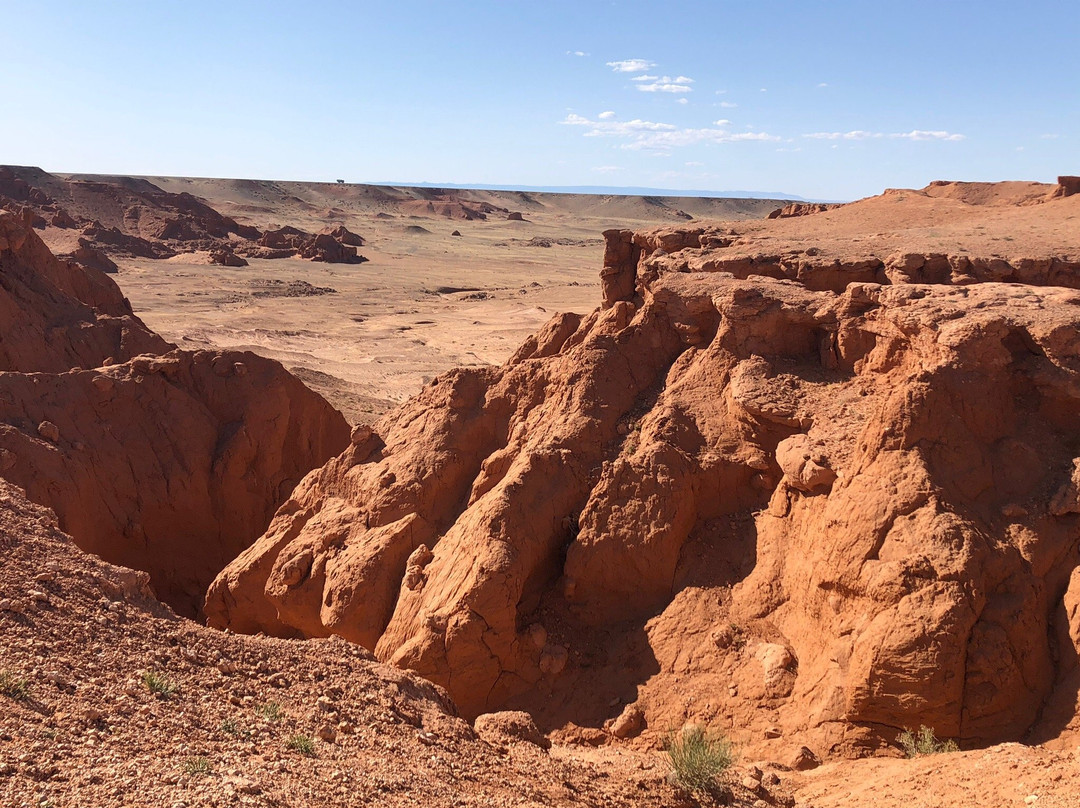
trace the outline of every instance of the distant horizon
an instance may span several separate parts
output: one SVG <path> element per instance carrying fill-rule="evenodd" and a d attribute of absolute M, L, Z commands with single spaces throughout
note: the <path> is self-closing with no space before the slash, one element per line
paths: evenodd
<path fill-rule="evenodd" d="M 902 188 L 918 190 L 936 182 L 977 183 L 1026 182 L 1055 185 L 1059 176 L 1073 176 L 1062 172 L 1049 179 L 1035 179 L 1027 177 L 1001 177 L 993 179 L 974 180 L 962 177 L 937 177 L 917 186 L 893 183 L 884 185 L 872 192 L 857 198 L 812 198 L 785 191 L 765 191 L 741 189 L 687 189 L 638 186 L 594 185 L 566 185 L 544 186 L 507 183 L 359 180 L 341 178 L 327 179 L 306 179 L 277 176 L 255 177 L 232 175 L 198 175 L 167 173 L 124 173 L 104 171 L 75 171 L 45 168 L 41 166 L 0 162 L 0 167 L 40 170 L 53 175 L 67 177 L 125 177 L 150 180 L 155 178 L 168 179 L 344 185 L 401 188 L 411 188 L 559 194 L 641 196 L 729 199 L 749 199 L 834 204 L 844 204 L 879 195 L 887 190 Z"/>
<path fill-rule="evenodd" d="M 0 130 L 0 161 L 30 165 L 75 166 L 84 172 L 133 176 L 292 176 L 315 182 L 354 177 L 442 177 L 435 187 L 469 186 L 653 188 L 696 194 L 702 189 L 778 189 L 795 198 L 835 200 L 864 198 L 888 187 L 922 187 L 941 177 L 983 182 L 1018 176 L 1044 182 L 1080 171 L 1076 140 L 1080 135 L 1080 50 L 1064 45 L 1080 33 L 1080 5 L 1047 0 L 940 3 L 935 0 L 754 4 L 689 0 L 663 5 L 645 0 L 526 2 L 522 0 L 477 0 L 469 5 L 408 0 L 384 4 L 313 0 L 302 10 L 282 0 L 148 4 L 126 0 L 100 5 L 58 0 L 45 6 L 16 4 L 6 9 L 0 77 L 13 124 Z"/>

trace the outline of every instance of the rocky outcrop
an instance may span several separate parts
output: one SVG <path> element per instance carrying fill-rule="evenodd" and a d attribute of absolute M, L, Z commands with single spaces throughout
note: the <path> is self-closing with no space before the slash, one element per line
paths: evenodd
<path fill-rule="evenodd" d="M 767 219 L 789 218 L 809 215 L 828 211 L 839 206 L 838 204 L 830 203 L 817 203 L 795 202 L 784 206 L 769 213 Z"/>
<path fill-rule="evenodd" d="M 1058 186 L 1053 193 L 1054 198 L 1066 197 L 1080 194 L 1080 176 L 1060 176 L 1057 178 Z"/>
<path fill-rule="evenodd" d="M 364 239 L 359 235 L 350 231 L 343 225 L 338 225 L 332 228 L 328 228 L 324 233 L 343 245 L 355 247 L 362 247 L 365 243 Z"/>
<path fill-rule="evenodd" d="M 266 231 L 258 241 L 258 247 L 253 250 L 249 248 L 245 253 L 253 257 L 283 257 L 287 255 L 296 255 L 316 262 L 337 263 L 361 263 L 368 260 L 357 254 L 356 246 L 363 245 L 363 239 L 341 226 L 317 235 L 311 234 L 290 226 L 286 226 L 275 230 Z M 274 253 L 266 253 L 271 249 Z"/>
<path fill-rule="evenodd" d="M 342 416 L 273 361 L 249 353 L 177 351 L 137 320 L 112 280 L 95 270 L 55 259 L 24 220 L 0 212 L 0 371 L 0 453 L 0 475 L 25 489 L 30 500 L 54 509 L 62 527 L 85 549 L 111 561 L 147 571 L 157 594 L 182 613 L 196 615 L 205 589 L 216 573 L 264 530 L 273 513 L 301 476 L 347 446 L 348 428 Z"/>
<path fill-rule="evenodd" d="M 301 483 L 262 537 L 222 572 L 209 589 L 205 613 L 212 624 L 240 631 L 306 636 L 342 635 L 447 687 L 467 715 L 523 705 L 547 727 L 572 721 L 597 727 L 633 701 L 647 726 L 673 727 L 689 718 L 723 725 L 746 742 L 797 737 L 818 753 L 850 753 L 895 741 L 898 730 L 923 724 L 970 744 L 1018 738 L 1042 720 L 1067 657 L 1054 632 L 1076 601 L 1070 582 L 1080 544 L 1074 458 L 1080 441 L 1074 414 L 1080 406 L 1080 312 L 1074 291 L 1044 284 L 1077 277 L 1056 258 L 1039 258 L 1005 285 L 991 260 L 968 256 L 964 284 L 935 257 L 804 267 L 778 277 L 709 265 L 732 244 L 732 233 L 703 227 L 642 233 L 609 230 L 602 274 L 603 306 L 589 316 L 558 315 L 502 368 L 458 370 L 439 378 L 408 405 L 354 435 L 350 448 Z"/>
<path fill-rule="evenodd" d="M 152 332 L 134 315 L 116 284 L 107 276 L 93 268 L 56 259 L 30 226 L 28 218 L 0 211 L 0 371 L 45 372 L 60 373 L 74 367 L 97 367 L 109 361 L 125 361 L 139 354 L 163 352 L 173 347 Z"/>

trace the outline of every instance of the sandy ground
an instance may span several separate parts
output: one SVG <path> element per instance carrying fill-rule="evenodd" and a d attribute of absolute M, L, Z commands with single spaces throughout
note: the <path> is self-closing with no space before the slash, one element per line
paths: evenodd
<path fill-rule="evenodd" d="M 299 259 L 251 260 L 249 267 L 235 269 L 208 265 L 203 255 L 181 256 L 171 260 L 120 259 L 119 284 L 147 325 L 180 346 L 249 349 L 278 360 L 330 400 L 351 422 L 370 420 L 414 394 L 435 375 L 455 367 L 501 362 L 556 312 L 593 310 L 600 300 L 598 275 L 603 255 L 602 230 L 613 227 L 640 229 L 685 222 L 690 214 L 735 218 L 764 215 L 780 203 L 757 200 L 735 202 L 720 200 L 466 192 L 466 207 L 491 209 L 486 219 L 466 220 L 427 210 L 427 203 L 400 190 L 318 184 L 150 178 L 164 190 L 193 192 L 227 215 L 263 228 L 287 224 L 317 232 L 329 224 L 341 223 L 367 240 L 359 252 L 370 260 L 361 265 L 321 264 Z M 299 280 L 333 292 L 290 297 L 289 284 Z M 513 211 L 522 212 L 523 222 L 506 218 Z"/>

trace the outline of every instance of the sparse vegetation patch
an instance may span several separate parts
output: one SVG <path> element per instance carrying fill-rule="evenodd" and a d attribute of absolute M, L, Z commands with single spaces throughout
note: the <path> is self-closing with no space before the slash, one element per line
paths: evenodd
<path fill-rule="evenodd" d="M 733 761 L 730 743 L 722 736 L 708 733 L 703 727 L 693 725 L 669 736 L 665 744 L 665 750 L 669 756 L 673 781 L 692 792 L 711 792 L 719 787 L 721 777 L 731 765 Z"/>
<path fill-rule="evenodd" d="M 186 760 L 183 765 L 184 773 L 190 776 L 198 776 L 210 774 L 212 770 L 210 762 L 204 755 Z"/>
<path fill-rule="evenodd" d="M 29 684 L 25 678 L 19 677 L 7 671 L 0 671 L 0 694 L 14 701 L 22 701 L 29 697 Z"/>
<path fill-rule="evenodd" d="M 918 732 L 914 733 L 910 730 L 906 730 L 898 736 L 897 740 L 900 744 L 907 758 L 914 758 L 927 755 L 960 751 L 956 741 L 949 739 L 940 741 L 936 736 L 933 729 L 924 725 L 919 728 Z"/>
<path fill-rule="evenodd" d="M 169 698 L 175 694 L 177 689 L 175 684 L 170 681 L 165 675 L 152 671 L 147 671 L 142 674 L 142 681 L 149 691 L 160 699 L 164 700 Z"/>
<path fill-rule="evenodd" d="M 290 737 L 286 743 L 286 748 L 290 750 L 295 751 L 305 756 L 313 757 L 315 753 L 315 744 L 313 739 L 309 736 L 302 734 L 295 734 Z"/>

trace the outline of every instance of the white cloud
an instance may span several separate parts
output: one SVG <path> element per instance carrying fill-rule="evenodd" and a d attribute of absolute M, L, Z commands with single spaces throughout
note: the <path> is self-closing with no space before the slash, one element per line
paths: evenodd
<path fill-rule="evenodd" d="M 720 102 L 720 107 L 727 109 L 735 108 L 738 106 L 737 103 L 725 101 Z"/>
<path fill-rule="evenodd" d="M 647 121 L 637 119 L 629 121 L 615 121 L 611 120 L 593 121 L 572 113 L 561 123 L 567 125 L 587 127 L 586 136 L 606 136 L 625 137 L 642 133 L 668 131 L 678 129 L 674 125 Z"/>
<path fill-rule="evenodd" d="M 612 68 L 615 72 L 624 73 L 634 73 L 643 72 L 656 65 L 652 62 L 642 59 L 627 59 L 617 61 L 607 62 L 606 65 Z"/>
<path fill-rule="evenodd" d="M 637 89 L 644 92 L 658 92 L 682 94 L 691 92 L 692 88 L 685 82 L 670 79 L 666 76 L 655 82 L 649 83 L 643 83 L 636 85 Z M 683 79 L 686 77 L 677 77 Z"/>
<path fill-rule="evenodd" d="M 699 161 L 687 161 L 684 165 L 688 167 L 699 167 L 704 166 L 704 163 Z"/>
<path fill-rule="evenodd" d="M 882 133 L 876 133 L 860 130 L 854 130 L 847 132 L 820 132 L 804 134 L 803 137 L 815 139 L 836 140 L 842 139 L 849 140 L 860 140 L 872 138 L 880 138 L 884 136 Z"/>
<path fill-rule="evenodd" d="M 818 89 L 819 88 L 826 88 L 830 85 L 829 84 L 825 82 L 821 82 L 816 85 Z"/>
<path fill-rule="evenodd" d="M 614 111 L 609 110 L 602 112 L 597 116 L 601 120 L 610 120 L 614 118 L 616 114 Z"/>
<path fill-rule="evenodd" d="M 904 133 L 890 133 L 872 132 L 861 130 L 854 130 L 847 132 L 821 132 L 802 134 L 804 138 L 827 140 L 860 140 L 885 138 L 896 139 L 906 139 L 916 141 L 960 141 L 965 139 L 965 135 L 941 131 L 915 130 Z"/>
<path fill-rule="evenodd" d="M 911 132 L 890 134 L 889 137 L 894 138 L 900 138 L 918 141 L 938 140 L 945 141 L 960 141 L 965 139 L 965 135 L 941 131 L 913 130 Z"/>
<path fill-rule="evenodd" d="M 727 143 L 753 141 L 781 141 L 780 137 L 764 133 L 747 132 L 743 133 L 730 133 L 720 129 L 700 128 L 702 129 L 687 128 L 670 131 L 660 131 L 641 134 L 629 143 L 623 144 L 623 148 L 631 150 L 661 150 L 704 143 Z"/>
<path fill-rule="evenodd" d="M 578 50 L 579 51 L 566 51 L 567 55 L 570 55 L 578 57 L 585 57 L 589 55 L 589 53 Z"/>
<path fill-rule="evenodd" d="M 677 103 L 682 104 L 687 104 L 689 100 L 685 97 L 681 97 L 676 100 Z"/>
<path fill-rule="evenodd" d="M 655 81 L 660 77 L 656 76 L 647 74 L 643 74 L 641 75 L 632 77 L 630 81 Z"/>
<path fill-rule="evenodd" d="M 725 127 L 730 125 L 731 121 L 727 119 L 720 119 L 713 122 L 715 126 L 720 127 Z"/>
<path fill-rule="evenodd" d="M 705 143 L 728 143 L 755 141 L 780 142 L 780 137 L 762 132 L 752 132 L 732 133 L 721 127 L 713 128 L 679 128 L 671 124 L 634 119 L 633 121 L 593 120 L 571 113 L 561 124 L 584 127 L 586 137 L 610 137 L 625 140 L 621 148 L 632 150 L 644 150 L 667 153 L 670 148 Z"/>
<path fill-rule="evenodd" d="M 1048 133 L 1040 135 L 1040 139 L 1049 140 L 1059 139 L 1063 136 L 1058 133 Z"/>
<path fill-rule="evenodd" d="M 603 166 L 597 166 L 590 169 L 595 172 L 604 173 L 610 173 L 624 170 L 624 168 L 620 166 L 610 165 Z"/>

